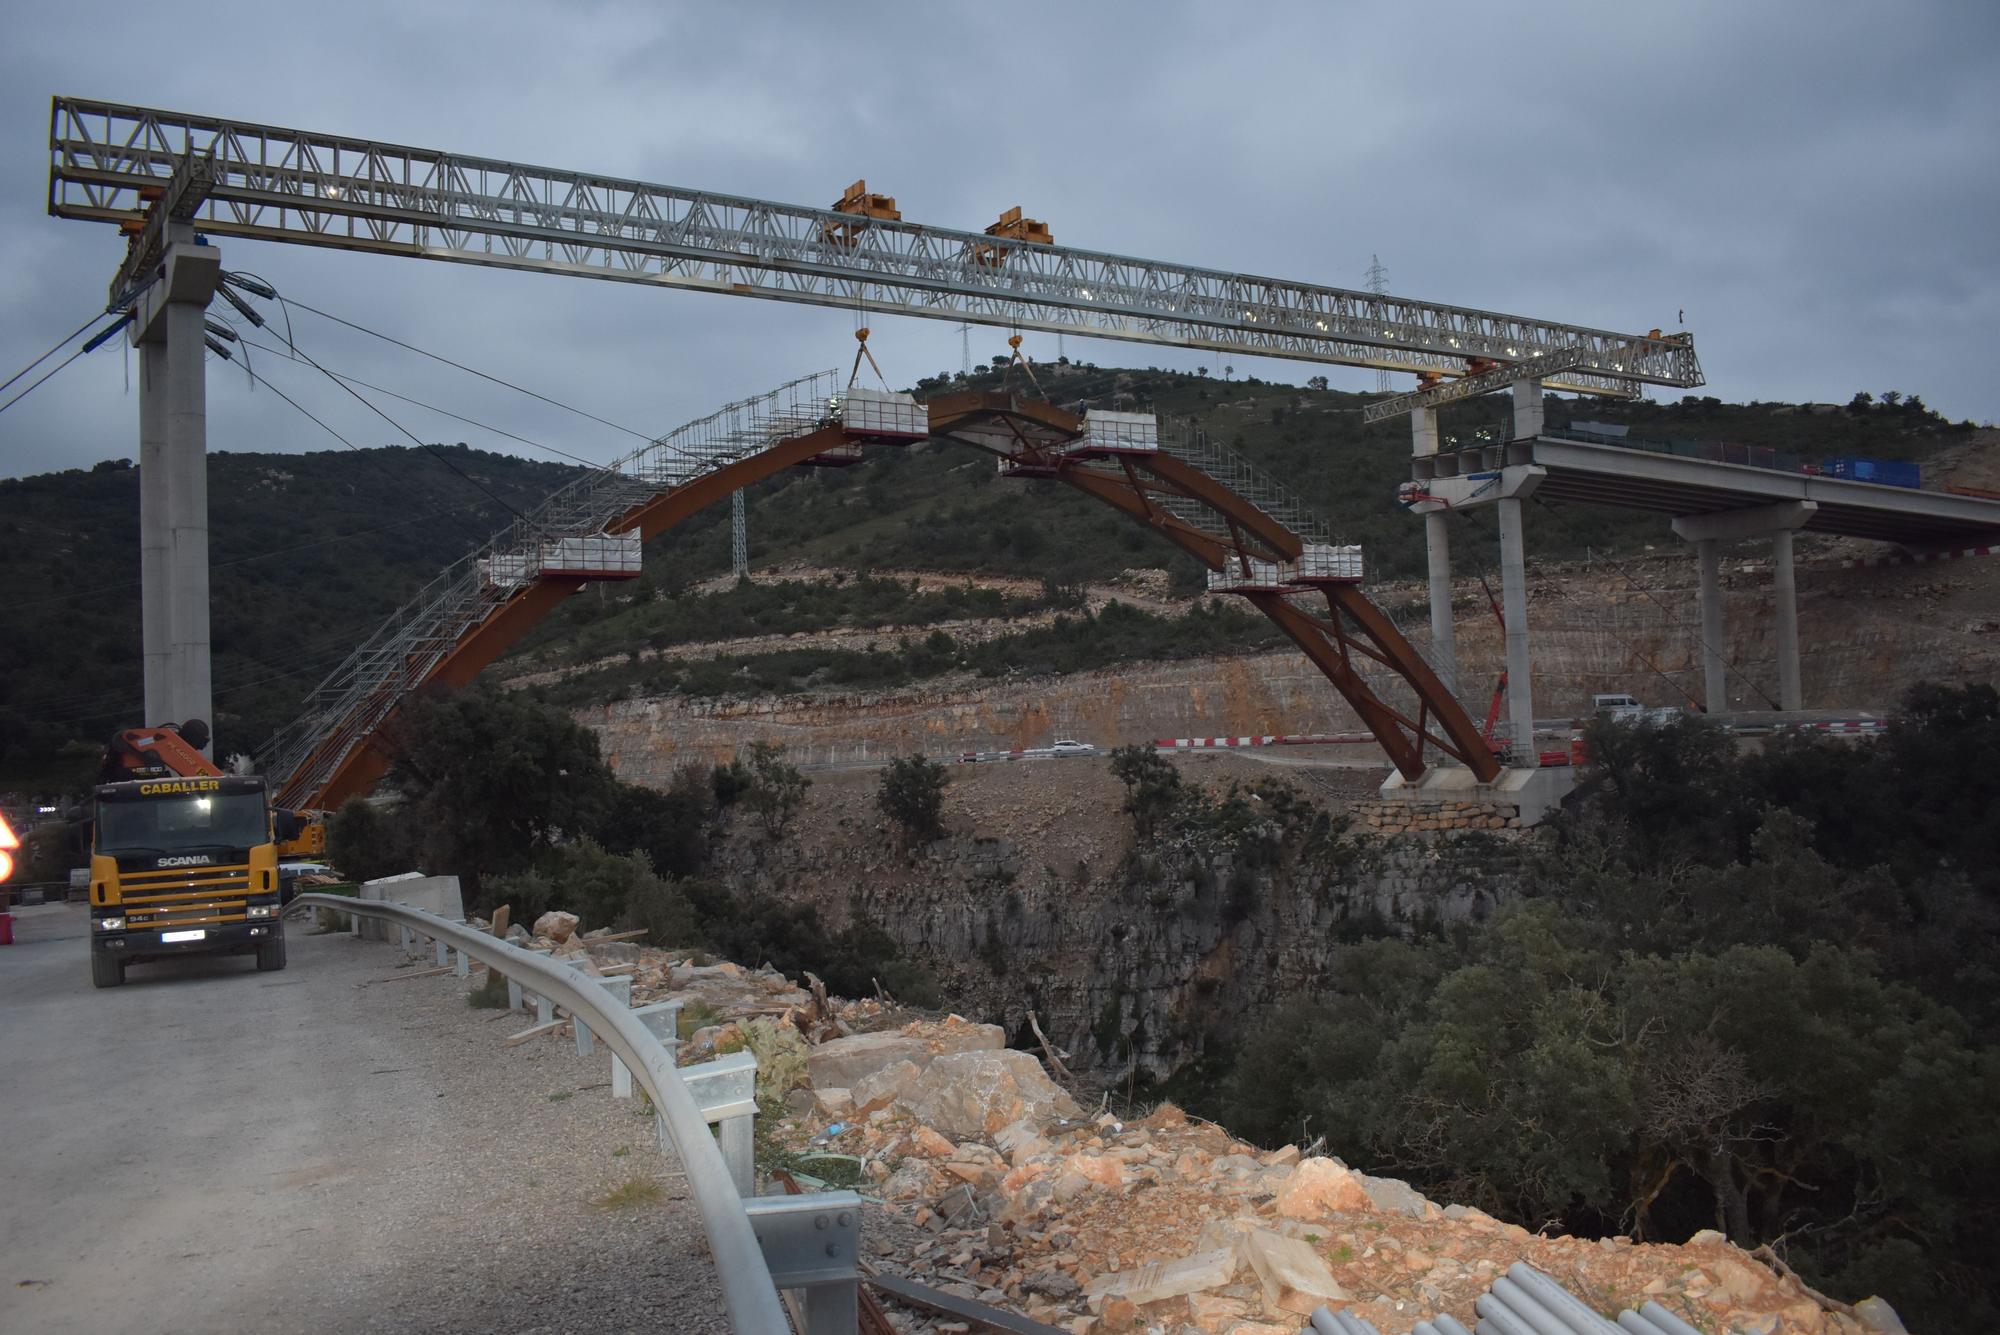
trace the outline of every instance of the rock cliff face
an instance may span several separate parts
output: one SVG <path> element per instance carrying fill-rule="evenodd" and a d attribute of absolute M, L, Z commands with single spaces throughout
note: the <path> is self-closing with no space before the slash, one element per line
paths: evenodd
<path fill-rule="evenodd" d="M 797 764 L 850 763 L 918 752 L 938 756 L 964 751 L 1042 746 L 1063 735 L 1110 746 L 1165 737 L 1353 732 L 1360 720 L 1301 654 L 1285 649 L 1239 656 L 1138 665 L 1055 678 L 995 680 L 962 673 L 898 690 L 723 699 L 641 698 L 581 710 L 621 778 L 663 786 L 680 762 L 723 760 L 756 741 L 783 743 Z M 1805 704 L 1810 708 L 1889 709 L 1913 680 L 1987 680 L 2000 673 L 2000 562 L 1844 570 L 1824 560 L 1798 573 Z M 1591 570 L 1535 574 L 1530 605 L 1538 714 L 1581 716 L 1594 692 L 1628 691 L 1655 705 L 1685 705 L 1700 699 L 1702 687 L 1692 562 L 1678 552 Z M 1775 708 L 1775 638 L 1767 563 L 1752 544 L 1734 552 L 1724 571 L 1731 709 Z M 1504 657 L 1499 630 L 1475 581 L 1456 591 L 1460 697 L 1480 717 Z M 1427 620 L 1413 588 L 1376 591 L 1420 645 Z M 884 630 L 875 639 L 893 645 L 899 634 Z"/>
<path fill-rule="evenodd" d="M 1028 765 L 964 767 L 950 800 L 961 812 L 974 804 L 1001 835 L 956 834 L 907 854 L 874 821 L 855 818 L 873 776 L 843 775 L 845 785 L 817 784 L 800 832 L 778 845 L 747 835 L 724 853 L 724 876 L 737 888 L 815 903 L 835 930 L 859 910 L 881 924 L 909 953 L 935 968 L 955 1009 L 1004 1025 L 1015 1043 L 1031 1044 L 1028 1011 L 1077 1069 L 1110 1081 L 1132 1070 L 1164 1078 L 1237 1031 L 1244 1018 L 1283 999 L 1319 994 L 1329 985 L 1335 948 L 1360 936 L 1479 918 L 1511 891 L 1517 854 L 1498 837 L 1462 846 L 1448 858 L 1433 844 L 1346 833 L 1309 815 L 1266 823 L 1234 839 L 1175 836 L 1129 849 L 1122 788 L 1099 762 L 1054 761 Z M 1202 776 L 1267 781 L 1284 774 L 1231 756 L 1187 767 Z M 1375 776 L 1357 771 L 1354 786 L 1365 792 Z"/>

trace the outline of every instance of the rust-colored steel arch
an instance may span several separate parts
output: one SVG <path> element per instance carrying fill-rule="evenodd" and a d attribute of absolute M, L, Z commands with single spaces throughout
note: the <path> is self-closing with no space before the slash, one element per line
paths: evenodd
<path fill-rule="evenodd" d="M 1304 550 L 1304 539 L 1245 498 L 1186 461 L 1163 452 L 1132 451 L 1101 459 L 1078 457 L 1067 449 L 1084 436 L 1084 420 L 1046 405 L 995 395 L 967 394 L 931 401 L 931 434 L 1003 455 L 1028 475 L 1053 477 L 1148 525 L 1214 570 L 1297 560 Z M 1470 767 L 1481 781 L 1492 781 L 1501 768 L 1473 720 L 1391 620 L 1353 582 L 1313 581 L 1328 603 L 1328 615 L 1319 617 L 1292 601 L 1293 590 L 1246 587 L 1237 590 L 1293 640 L 1356 711 L 1404 777 L 1415 781 L 1426 771 L 1426 745 Z M 1415 715 L 1384 700 L 1358 668 L 1357 655 L 1402 678 L 1416 700 Z M 1167 495 L 1198 503 L 1213 517 L 1218 533 L 1169 511 L 1160 502 Z"/>
<path fill-rule="evenodd" d="M 507 598 L 413 683 L 393 682 L 383 689 L 396 692 L 397 700 L 356 746 L 346 732 L 334 732 L 294 774 L 310 774 L 319 755 L 350 745 L 317 792 L 295 791 L 290 783 L 280 788 L 276 801 L 295 808 L 331 810 L 355 795 L 365 795 L 385 776 L 393 759 L 395 725 L 402 700 L 428 689 L 465 686 L 546 615 L 589 581 L 570 575 L 542 575 Z M 845 439 L 837 425 L 784 440 L 763 451 L 721 467 L 637 505 L 611 527 L 616 533 L 637 530 L 645 541 L 740 489 L 802 463 Z"/>
<path fill-rule="evenodd" d="M 989 391 L 937 397 L 928 403 L 930 434 L 996 454 L 1017 474 L 1054 478 L 1147 525 L 1213 570 L 1297 560 L 1305 546 L 1300 536 L 1242 496 L 1184 460 L 1159 452 L 1084 458 L 1069 449 L 1085 436 L 1084 419 L 1043 400 Z M 1328 615 L 1308 613 L 1278 588 L 1237 590 L 1292 639 L 1357 711 L 1400 772 L 1412 780 L 1424 773 L 1426 745 L 1469 766 L 1484 781 L 1496 776 L 1500 767 L 1469 716 L 1385 614 L 1353 584 L 1324 582 Z M 465 686 L 541 619 L 588 581 L 575 575 L 543 575 L 503 599 L 431 666 L 394 677 L 374 699 L 391 701 L 357 742 L 350 725 L 331 732 L 294 775 L 311 774 L 321 757 L 337 756 L 327 779 L 316 791 L 301 791 L 298 779 L 280 788 L 281 804 L 326 810 L 369 790 L 385 775 L 393 758 L 395 726 L 403 701 L 429 688 Z M 840 426 L 824 426 L 713 470 L 636 505 L 608 528 L 647 540 L 746 486 L 807 462 L 847 440 Z M 1384 700 L 1358 668 L 1356 654 L 1404 680 L 1417 701 L 1414 716 Z M 1176 500 L 1197 504 L 1208 520 L 1196 523 Z"/>

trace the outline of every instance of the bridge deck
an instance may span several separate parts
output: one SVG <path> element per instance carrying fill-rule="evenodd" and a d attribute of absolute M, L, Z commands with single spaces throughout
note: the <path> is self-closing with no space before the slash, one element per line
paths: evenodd
<path fill-rule="evenodd" d="M 1717 462 L 1545 435 L 1474 453 L 1437 456 L 1441 470 L 1456 467 L 1461 476 L 1437 479 L 1430 488 L 1460 509 L 1487 499 L 1478 486 L 1488 469 L 1534 464 L 1546 473 L 1535 493 L 1540 497 L 1648 510 L 1680 516 L 1707 514 L 1796 501 L 1812 501 L 1819 507 L 1803 526 L 1808 530 L 1927 548 L 2000 535 L 2000 501 Z"/>

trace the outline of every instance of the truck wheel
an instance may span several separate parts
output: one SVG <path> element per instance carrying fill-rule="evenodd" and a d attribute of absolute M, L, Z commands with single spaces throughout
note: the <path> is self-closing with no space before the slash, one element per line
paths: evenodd
<path fill-rule="evenodd" d="M 91 957 L 92 980 L 95 987 L 104 988 L 119 986 L 125 983 L 125 969 L 127 961 L 107 954 L 93 953 Z"/>
<path fill-rule="evenodd" d="M 259 944 L 256 950 L 256 966 L 259 971 L 279 971 L 284 969 L 286 964 L 286 946 L 284 937 L 281 933 Z"/>

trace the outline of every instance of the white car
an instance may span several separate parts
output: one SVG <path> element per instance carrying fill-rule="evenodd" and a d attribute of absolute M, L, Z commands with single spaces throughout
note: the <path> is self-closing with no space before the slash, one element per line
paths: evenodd
<path fill-rule="evenodd" d="M 1075 755 L 1095 755 L 1097 749 L 1094 745 L 1070 739 L 1057 739 L 1050 749 L 1051 754 L 1056 756 Z"/>

